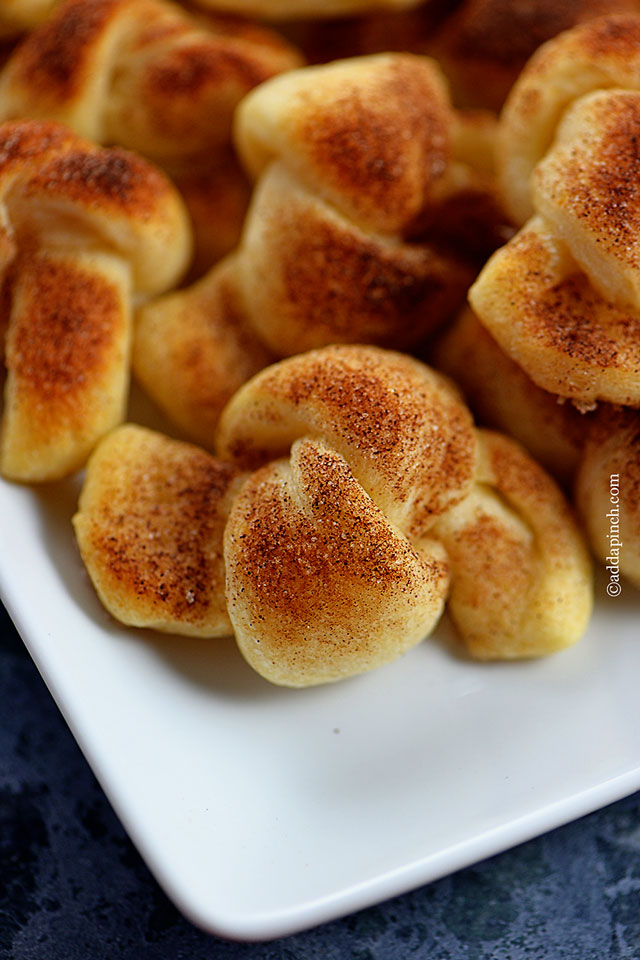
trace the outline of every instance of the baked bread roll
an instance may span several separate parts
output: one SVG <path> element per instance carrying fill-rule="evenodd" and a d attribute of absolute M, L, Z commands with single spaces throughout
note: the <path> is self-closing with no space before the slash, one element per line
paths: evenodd
<path fill-rule="evenodd" d="M 541 389 L 573 401 L 582 410 L 588 410 L 601 400 L 632 406 L 640 405 L 640 317 L 602 298 L 542 218 L 534 216 L 521 231 L 489 260 L 469 292 L 471 305 L 484 325 L 500 346 Z"/>
<path fill-rule="evenodd" d="M 531 196 L 538 214 L 488 262 L 470 291 L 470 302 L 491 334 L 539 386 L 586 406 L 599 400 L 640 407 L 640 308 L 637 231 L 640 220 L 635 132 L 640 119 L 640 91 L 604 90 L 584 95 L 566 111 L 553 144 L 534 170 Z"/>
<path fill-rule="evenodd" d="M 338 680 L 384 665 L 408 650 L 430 632 L 442 613 L 449 581 L 446 554 L 436 542 L 415 547 L 387 518 L 359 482 L 344 458 L 321 441 L 307 437 L 294 441 L 289 458 L 273 462 L 253 474 L 235 502 L 225 534 L 225 559 L 227 566 L 227 603 L 239 648 L 250 665 L 268 681 L 287 686 L 306 686 Z"/>
<path fill-rule="evenodd" d="M 277 683 L 311 683 L 315 668 L 328 680 L 318 629 L 323 620 L 328 635 L 339 617 L 345 627 L 340 652 L 363 649 L 355 639 L 364 629 L 369 638 L 388 617 L 380 600 L 374 625 L 365 611 L 373 608 L 367 586 L 365 556 L 382 571 L 389 569 L 382 544 L 397 550 L 393 531 L 399 531 L 437 573 L 438 593 L 450 592 L 450 611 L 471 654 L 482 659 L 539 655 L 574 643 L 585 630 L 591 610 L 591 566 L 583 538 L 558 487 L 531 458 L 507 438 L 477 432 L 456 390 L 439 374 L 409 357 L 360 346 L 335 346 L 289 359 L 264 370 L 238 391 L 225 410 L 219 424 L 218 450 L 245 470 L 270 460 L 249 479 L 232 509 L 224 537 L 229 611 L 242 653 L 257 670 Z M 341 490 L 354 488 L 356 480 L 391 525 L 381 544 L 376 528 L 357 527 L 349 511 L 342 530 Z M 332 606 L 333 575 L 343 570 L 361 583 L 363 610 L 351 599 L 358 590 L 351 584 Z M 402 594 L 407 602 L 417 595 L 405 580 Z M 352 559 L 345 551 L 342 532 L 357 551 Z M 392 585 L 385 586 L 386 573 L 381 582 L 383 595 L 393 596 Z M 320 521 L 317 535 L 307 524 L 316 515 Z M 323 580 L 323 557 L 332 561 Z M 334 667 L 343 675 L 343 657 Z M 438 609 L 422 600 L 426 612 Z M 309 649 L 299 638 L 310 636 Z M 290 528 L 286 510 L 295 517 Z"/>
<path fill-rule="evenodd" d="M 493 337 L 540 387 L 575 401 L 583 409 L 600 400 L 634 407 L 640 404 L 637 279 L 634 250 L 637 176 L 634 127 L 640 116 L 640 60 L 636 54 L 640 37 L 640 17 L 622 16 L 598 19 L 574 29 L 551 41 L 534 56 L 509 98 L 500 122 L 500 151 L 503 157 L 503 184 L 514 216 L 536 212 L 517 236 L 490 260 L 470 292 L 470 302 Z"/>
<path fill-rule="evenodd" d="M 639 174 L 635 131 L 640 119 L 640 91 L 595 91 L 579 99 L 567 111 L 558 129 L 554 144 L 537 166 L 532 183 L 533 205 L 602 297 L 622 307 L 640 313 L 640 199 L 638 195 Z"/>
<path fill-rule="evenodd" d="M 448 100 L 445 83 L 435 64 L 425 58 L 396 54 L 353 59 L 287 73 L 267 81 L 243 99 L 236 115 L 235 141 L 246 168 L 258 180 L 233 265 L 211 273 L 197 290 L 186 289 L 145 308 L 138 320 L 136 338 L 163 345 L 163 324 L 173 329 L 180 323 L 185 341 L 202 344 L 201 332 L 209 328 L 212 347 L 206 351 L 214 363 L 205 381 L 212 386 L 208 398 L 201 387 L 189 408 L 206 410 L 206 417 L 194 421 L 190 436 L 202 444 L 221 396 L 219 385 L 228 384 L 228 395 L 240 385 L 244 370 L 237 367 L 235 385 L 221 362 L 216 364 L 214 342 L 233 336 L 231 324 L 220 318 L 224 333 L 218 336 L 211 325 L 219 313 L 198 316 L 216 297 L 217 283 L 235 286 L 233 325 L 249 354 L 282 357 L 336 342 L 366 342 L 394 348 L 407 348 L 434 330 L 462 303 L 482 256 L 477 252 L 492 231 L 484 219 L 494 194 L 485 151 L 474 151 L 474 146 L 489 141 L 488 122 L 455 113 Z M 183 398 L 190 389 L 191 374 L 180 357 L 168 353 L 162 365 L 141 364 L 145 347 L 134 349 L 134 370 L 156 402 L 184 428 L 185 420 L 166 387 L 167 378 L 180 385 Z M 480 154 L 477 171 L 471 168 L 470 155 Z M 251 335 L 257 346 L 247 347 Z"/>
<path fill-rule="evenodd" d="M 334 229 L 330 214 L 335 212 L 348 230 L 355 227 L 387 239 L 411 239 L 416 246 L 427 245 L 441 256 L 459 239 L 449 225 L 449 244 L 441 244 L 439 231 L 455 196 L 468 205 L 472 191 L 497 205 L 489 143 L 494 139 L 495 125 L 489 114 L 454 110 L 449 97 L 446 81 L 436 62 L 428 58 L 398 53 L 353 58 L 287 73 L 262 85 L 243 100 L 235 117 L 235 142 L 245 167 L 258 184 L 248 226 L 268 216 L 272 196 L 267 179 L 275 166 L 283 167 L 320 208 L 314 217 L 328 220 L 327 230 Z M 476 245 L 494 226 L 486 215 L 477 230 Z M 472 211 L 467 212 L 466 233 L 477 223 Z M 282 257 L 274 240 L 273 256 Z M 268 198 L 259 198 L 263 186 Z"/>
<path fill-rule="evenodd" d="M 141 153 L 168 172 L 183 191 L 196 227 L 197 270 L 202 271 L 236 244 L 249 196 L 249 185 L 230 149 L 231 121 L 237 102 L 254 86 L 277 72 L 301 65 L 300 55 L 278 35 L 263 27 L 228 18 L 200 17 L 167 0 L 63 0 L 49 19 L 27 37 L 0 73 L 0 120 L 27 117 L 63 121 L 83 137 L 104 144 L 117 144 Z"/>
<path fill-rule="evenodd" d="M 467 307 L 431 346 L 428 357 L 435 367 L 451 377 L 462 390 L 477 420 L 483 425 L 494 428 L 512 437 L 525 447 L 533 457 L 565 487 L 571 486 L 582 452 L 593 414 L 579 412 L 574 405 L 536 386 L 519 365 L 501 349 L 471 309 Z"/>
<path fill-rule="evenodd" d="M 576 480 L 576 503 L 587 530 L 593 551 L 608 569 L 610 577 L 609 594 L 616 596 L 622 591 L 620 576 L 625 577 L 636 586 L 640 588 L 640 412 L 604 404 L 596 415 L 586 445 Z"/>
<path fill-rule="evenodd" d="M 137 310 L 133 341 L 132 364 L 137 381 L 186 436 L 209 450 L 213 447 L 217 422 L 223 407 L 240 386 L 276 358 L 256 336 L 248 321 L 244 304 L 238 288 L 234 254 L 225 258 L 203 278 L 186 289 L 174 291 Z"/>
<path fill-rule="evenodd" d="M 336 345 L 303 354 L 270 366 L 239 389 L 224 410 L 218 426 L 216 448 L 220 456 L 249 471 L 287 454 L 294 440 L 305 436 L 320 437 L 346 460 L 364 488 L 394 526 L 418 542 L 427 533 L 435 517 L 467 495 L 473 482 L 476 440 L 471 415 L 454 386 L 446 378 L 409 356 L 360 345 Z"/>
<path fill-rule="evenodd" d="M 5 400 L 0 437 L 0 471 L 10 479 L 25 481 L 55 480 L 78 469 L 99 438 L 122 419 L 128 393 L 132 298 L 157 294 L 173 285 L 187 266 L 192 245 L 186 212 L 178 195 L 165 176 L 141 158 L 122 150 L 96 147 L 59 124 L 24 121 L 0 125 L 0 198 L 2 205 L 0 260 L 3 280 L 2 311 L 6 328 L 6 367 Z"/>
<path fill-rule="evenodd" d="M 127 625 L 197 636 L 229 636 L 231 629 L 224 598 L 224 563 L 222 555 L 222 534 L 230 506 L 242 479 L 231 465 L 221 463 L 198 448 L 134 424 L 125 424 L 111 432 L 92 454 L 73 523 L 80 552 L 100 599 L 116 618 Z"/>
<path fill-rule="evenodd" d="M 243 101 L 235 117 L 235 142 L 243 163 L 257 184 L 242 240 L 244 283 L 248 285 L 247 300 L 260 296 L 254 319 L 259 333 L 281 356 L 336 340 L 377 342 L 396 346 L 414 340 L 438 322 L 459 296 L 469 276 L 457 259 L 426 244 L 407 244 L 404 239 L 432 204 L 438 191 L 444 188 L 450 165 L 453 116 L 444 81 L 435 64 L 427 59 L 398 54 L 351 59 L 293 72 L 262 85 Z M 302 275 L 307 263 L 313 268 L 308 276 Z"/>
<path fill-rule="evenodd" d="M 521 658 L 548 654 L 572 644 L 585 632 L 591 613 L 591 564 L 584 541 L 566 499 L 545 471 L 509 437 L 492 432 L 479 430 L 479 454 L 475 485 L 469 496 L 438 519 L 433 532 L 447 550 L 453 580 L 447 609 L 473 657 L 484 660 Z"/>
<path fill-rule="evenodd" d="M 553 143 L 558 125 L 571 104 L 592 91 L 616 88 L 640 91 L 640 16 L 631 14 L 614 14 L 613 8 L 611 14 L 576 26 L 544 44 L 529 60 L 511 91 L 500 117 L 496 154 L 500 184 L 507 210 L 514 222 L 520 225 L 533 215 L 534 207 L 531 191 L 531 181 L 534 169 Z"/>
<path fill-rule="evenodd" d="M 413 358 L 374 347 L 335 345 L 283 360 L 258 373 L 234 395 L 220 418 L 217 441 L 222 471 L 231 462 L 238 473 L 224 490 L 224 509 L 197 493 L 198 510 L 189 509 L 193 483 L 170 479 L 174 466 L 163 445 L 171 444 L 180 463 L 184 446 L 158 437 L 148 446 L 122 427 L 105 440 L 89 463 L 86 490 L 81 502 L 82 529 L 99 531 L 81 551 L 106 607 L 129 623 L 153 626 L 158 614 L 127 585 L 158 581 L 158 557 L 178 555 L 185 570 L 200 570 L 200 543 L 209 543 L 214 524 L 219 543 L 212 553 L 224 556 L 227 611 L 241 652 L 251 666 L 270 681 L 287 686 L 306 686 L 338 680 L 390 662 L 433 630 L 450 596 L 451 612 L 472 655 L 484 659 L 541 655 L 574 643 L 585 629 L 591 607 L 591 565 L 585 546 L 565 499 L 545 472 L 509 439 L 476 431 L 470 414 L 451 382 Z M 173 491 L 185 490 L 187 531 L 176 548 L 176 508 L 157 509 Z M 194 577 L 175 587 L 178 609 Z M 115 480 L 122 497 L 111 490 L 115 460 L 126 478 Z M 152 553 L 138 546 L 147 529 L 153 533 Z M 135 534 L 129 563 L 131 527 L 117 517 L 135 516 Z M 183 633 L 179 614 L 164 628 Z M 197 552 L 190 561 L 188 535 Z M 115 584 L 112 571 L 124 571 Z M 188 617 L 184 633 L 194 628 Z"/>

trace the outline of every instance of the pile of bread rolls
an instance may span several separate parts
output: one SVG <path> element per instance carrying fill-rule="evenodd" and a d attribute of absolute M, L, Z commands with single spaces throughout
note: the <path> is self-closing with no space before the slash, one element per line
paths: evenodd
<path fill-rule="evenodd" d="M 574 645 L 587 629 L 594 599 L 592 556 L 606 562 L 610 551 L 609 505 L 614 476 L 624 537 L 619 566 L 626 583 L 640 586 L 640 97 L 640 2 L 512 5 L 503 0 L 262 0 L 62 0 L 4 6 L 0 28 L 8 50 L 0 74 L 0 349 L 6 373 L 0 439 L 0 471 L 8 481 L 35 484 L 82 474 L 82 491 L 73 524 L 82 559 L 103 606 L 124 625 L 205 638 L 233 635 L 246 662 L 270 682 L 297 687 L 332 682 L 387 664 L 429 636 L 446 610 L 469 656 L 481 660 L 539 657 Z M 127 406 L 132 375 L 170 424 L 164 434 L 130 419 Z"/>

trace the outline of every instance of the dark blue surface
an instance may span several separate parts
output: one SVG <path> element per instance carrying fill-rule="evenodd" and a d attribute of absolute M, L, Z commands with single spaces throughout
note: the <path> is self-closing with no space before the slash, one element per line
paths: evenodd
<path fill-rule="evenodd" d="M 204 934 L 182 917 L 163 894 L 124 833 L 4 611 L 0 607 L 0 960 L 161 960 L 411 960 L 480 960 L 592 960 L 640 958 L 640 793 L 570 825 L 412 893 L 305 933 L 264 944 L 235 944 Z"/>

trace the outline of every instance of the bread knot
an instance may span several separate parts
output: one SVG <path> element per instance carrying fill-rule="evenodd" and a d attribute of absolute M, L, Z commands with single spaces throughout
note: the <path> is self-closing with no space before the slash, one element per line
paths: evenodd
<path fill-rule="evenodd" d="M 226 355 L 237 355 L 236 340 L 256 345 L 249 352 L 256 372 L 266 352 L 273 359 L 336 343 L 369 343 L 401 350 L 429 335 L 463 302 L 476 269 L 477 237 L 491 232 L 484 226 L 477 231 L 491 197 L 491 175 L 472 167 L 478 142 L 485 140 L 484 123 L 459 115 L 450 104 L 444 80 L 433 60 L 406 54 L 383 54 L 290 71 L 268 80 L 246 96 L 236 111 L 234 141 L 256 185 L 238 249 L 197 284 L 150 304 L 140 313 L 134 350 L 134 370 L 155 401 L 196 441 L 210 445 L 224 385 L 228 398 L 243 380 L 244 372 L 226 361 Z M 196 378 L 191 358 L 205 354 L 214 360 L 205 381 L 215 386 L 204 404 L 202 365 Z M 224 304 L 232 287 L 233 325 L 226 320 Z M 216 363 L 211 343 L 229 343 Z M 164 349 L 167 341 L 180 344 L 179 352 Z"/>
<path fill-rule="evenodd" d="M 511 439 L 475 430 L 470 413 L 450 381 L 413 358 L 371 346 L 334 345 L 283 360 L 258 373 L 236 393 L 222 413 L 217 436 L 218 460 L 193 446 L 130 425 L 110 433 L 91 458 L 75 524 L 82 556 L 105 606 L 126 623 L 211 636 L 233 630 L 242 655 L 263 676 L 279 685 L 304 686 L 337 680 L 390 662 L 432 632 L 446 604 L 472 655 L 485 659 L 541 655 L 574 643 L 586 627 L 591 607 L 590 560 L 568 505 L 551 479 Z M 218 488 L 181 479 L 197 466 L 211 477 L 232 468 Z M 199 576 L 206 556 L 215 556 L 215 590 L 211 593 L 211 576 Z M 186 591 L 192 598 L 193 618 L 183 600 Z M 197 547 L 191 559 L 187 540 Z"/>
<path fill-rule="evenodd" d="M 0 264 L 2 280 L 2 324 L 6 329 L 6 387 L 0 446 L 0 466 L 6 477 L 26 481 L 54 480 L 78 469 L 100 436 L 122 419 L 127 395 L 133 298 L 158 294 L 173 285 L 187 266 L 191 248 L 191 234 L 184 205 L 166 177 L 142 158 L 118 148 L 100 148 L 78 137 L 65 126 L 53 122 L 17 121 L 0 125 Z"/>
<path fill-rule="evenodd" d="M 540 388 L 574 401 L 582 411 L 601 401 L 632 406 L 640 406 L 640 281 L 637 234 L 640 211 L 640 163 L 636 144 L 640 110 L 640 17 L 620 16 L 593 20 L 554 39 L 535 54 L 511 93 L 500 122 L 503 161 L 502 182 L 515 216 L 529 217 L 511 241 L 493 255 L 470 290 L 470 302 L 490 333 Z"/>
<path fill-rule="evenodd" d="M 0 120 L 24 117 L 65 122 L 78 134 L 100 144 L 115 144 L 134 150 L 163 168 L 181 188 L 196 228 L 196 270 L 202 271 L 236 244 L 249 195 L 249 185 L 230 149 L 231 120 L 237 102 L 253 87 L 279 71 L 301 65 L 301 56 L 271 30 L 240 20 L 194 14 L 166 0 L 63 0 L 44 23 L 31 32 L 11 57 L 0 75 Z"/>
<path fill-rule="evenodd" d="M 501 114 L 497 138 L 497 163 L 502 192 L 512 219 L 522 225 L 535 211 L 531 190 L 531 179 L 535 168 L 553 143 L 560 123 L 568 108 L 587 94 L 600 90 L 640 90 L 640 70 L 637 50 L 640 43 L 640 18 L 631 11 L 598 17 L 564 31 L 544 44 L 532 55 L 510 92 Z"/>

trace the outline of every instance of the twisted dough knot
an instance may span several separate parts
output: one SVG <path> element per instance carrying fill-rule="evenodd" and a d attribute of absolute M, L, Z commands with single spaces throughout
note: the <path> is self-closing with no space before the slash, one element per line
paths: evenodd
<path fill-rule="evenodd" d="M 235 117 L 235 143 L 245 166 L 257 182 L 240 249 L 239 271 L 254 327 L 270 348 L 282 356 L 334 342 L 368 342 L 397 347 L 414 343 L 433 329 L 450 313 L 475 270 L 471 267 L 464 220 L 454 202 L 472 204 L 482 194 L 485 215 L 490 204 L 491 182 L 472 168 L 459 114 L 451 106 L 444 77 L 433 60 L 406 54 L 380 54 L 290 72 L 271 79 L 242 100 Z M 451 254 L 454 236 L 463 253 Z M 455 221 L 446 234 L 448 218 Z"/>
<path fill-rule="evenodd" d="M 127 396 L 132 297 L 157 294 L 174 284 L 187 265 L 190 252 L 190 233 L 185 211 L 176 191 L 162 174 L 139 157 L 121 150 L 95 147 L 59 124 L 24 121 L 0 126 L 0 266 L 2 286 L 0 325 L 5 333 L 7 378 L 0 444 L 0 469 L 9 478 L 28 481 L 52 480 L 78 469 L 101 435 L 122 420 Z"/>
<path fill-rule="evenodd" d="M 199 17 L 166 0 L 64 0 L 52 15 L 21 44 L 0 74 L 0 119 L 28 117 L 66 122 L 77 134 L 102 144 L 115 144 L 137 151 L 159 165 L 175 179 L 185 196 L 197 229 L 201 258 L 208 265 L 236 244 L 250 189 L 230 148 L 232 114 L 238 102 L 250 89 L 276 73 L 300 65 L 300 56 L 282 39 L 264 27 L 226 18 Z"/>
<path fill-rule="evenodd" d="M 575 501 L 594 553 L 609 569 L 614 597 L 625 588 L 619 584 L 621 575 L 640 588 L 640 411 L 603 403 L 594 411 L 583 415 L 570 404 L 559 404 L 556 397 L 536 386 L 519 367 L 500 348 L 472 312 L 467 308 L 439 340 L 434 351 L 434 360 L 438 367 L 456 379 L 481 422 L 506 432 L 516 439 L 568 489 L 573 491 Z"/>
<path fill-rule="evenodd" d="M 640 90 L 640 61 L 638 55 L 640 40 L 640 17 L 631 13 L 619 13 L 593 19 L 570 29 L 544 44 L 534 53 L 512 89 L 502 112 L 498 129 L 496 157 L 501 186 L 509 212 L 515 223 L 522 224 L 535 213 L 531 194 L 531 178 L 537 165 L 551 147 L 564 114 L 571 105 L 593 91 L 615 89 Z"/>
<path fill-rule="evenodd" d="M 113 432 L 93 454 L 74 523 L 82 555 L 101 599 L 113 614 L 128 624 L 210 636 L 234 632 L 242 654 L 259 673 L 278 684 L 301 686 L 335 680 L 388 663 L 433 630 L 449 596 L 449 610 L 472 654 L 480 658 L 531 656 L 551 652 L 577 640 L 590 618 L 590 561 L 565 500 L 548 476 L 507 437 L 475 430 L 469 413 L 450 382 L 416 360 L 373 347 L 333 346 L 285 360 L 262 371 L 236 393 L 222 415 L 218 435 L 219 461 L 199 449 L 131 425 Z"/>
<path fill-rule="evenodd" d="M 437 66 L 426 58 L 397 54 L 358 58 L 286 73 L 267 81 L 243 99 L 236 114 L 235 141 L 245 165 L 257 182 L 238 251 L 197 285 L 150 305 L 139 315 L 134 352 L 134 370 L 147 391 L 198 442 L 209 445 L 219 411 L 234 389 L 269 360 L 338 342 L 364 342 L 399 348 L 416 342 L 439 325 L 464 298 L 475 269 L 468 258 L 451 254 L 451 237 L 442 234 L 470 214 L 474 198 L 491 196 L 486 176 L 473 172 L 462 156 L 478 138 L 462 133 Z M 253 369 L 234 369 L 237 355 L 249 356 Z M 408 241 L 417 232 L 428 240 Z"/>
<path fill-rule="evenodd" d="M 593 21 L 550 42 L 534 57 L 509 98 L 502 120 L 502 149 L 505 154 L 504 183 L 516 213 L 534 212 L 517 235 L 490 259 L 470 292 L 470 302 L 491 334 L 540 387 L 573 400 L 584 410 L 599 400 L 640 407 L 640 264 L 637 131 L 640 117 L 640 17 L 613 17 Z"/>

